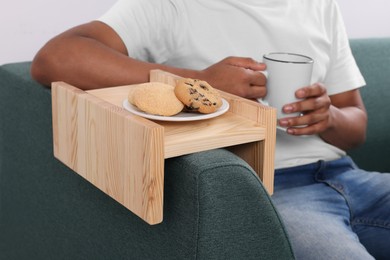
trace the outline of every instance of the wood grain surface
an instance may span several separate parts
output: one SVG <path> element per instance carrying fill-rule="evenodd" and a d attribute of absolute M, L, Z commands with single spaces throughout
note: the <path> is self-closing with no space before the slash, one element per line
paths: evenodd
<path fill-rule="evenodd" d="M 150 224 L 160 223 L 163 218 L 164 159 L 217 148 L 228 148 L 249 163 L 257 173 L 269 193 L 273 193 L 274 155 L 276 132 L 276 114 L 274 109 L 221 91 L 221 96 L 229 102 L 229 111 L 220 116 L 207 120 L 187 122 L 173 122 L 153 121 L 134 115 L 123 108 L 122 103 L 127 96 L 132 85 L 84 91 L 63 82 L 54 82 L 52 87 L 53 134 L 54 156 L 94 185 Z M 162 71 L 156 70 L 150 73 L 150 81 L 157 81 L 174 85 L 178 76 Z"/>

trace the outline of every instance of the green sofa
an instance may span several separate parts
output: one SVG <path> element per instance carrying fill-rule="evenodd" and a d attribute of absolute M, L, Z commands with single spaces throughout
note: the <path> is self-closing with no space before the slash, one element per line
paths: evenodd
<path fill-rule="evenodd" d="M 286 232 L 271 199 L 250 167 L 243 161 L 226 150 L 219 149 L 166 160 L 165 173 L 164 221 L 158 225 L 150 226 L 79 176 L 53 157 L 51 115 L 51 91 L 32 80 L 29 73 L 30 62 L 24 62 L 0 66 L 0 259 L 194 259 L 294 259 Z M 390 86 L 390 39 L 360 39 L 351 41 L 352 48 L 362 72 L 367 80 L 368 87 L 361 90 L 370 116 L 367 143 L 351 153 L 357 164 L 363 168 L 390 172 L 390 161 L 385 160 L 390 153 L 390 138 L 388 132 L 390 125 L 388 120 L 390 92 L 385 89 Z"/>
<path fill-rule="evenodd" d="M 368 126 L 367 139 L 365 144 L 358 148 L 349 152 L 350 155 L 361 168 L 372 171 L 376 171 L 390 173 L 390 162 L 389 158 L 390 154 L 390 65 L 390 38 L 356 39 L 351 41 L 351 47 L 356 60 L 366 80 L 367 86 L 361 89 L 361 93 L 368 113 Z"/>

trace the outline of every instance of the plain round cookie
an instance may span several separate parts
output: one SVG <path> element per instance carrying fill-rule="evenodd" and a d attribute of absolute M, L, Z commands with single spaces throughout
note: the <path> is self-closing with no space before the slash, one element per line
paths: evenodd
<path fill-rule="evenodd" d="M 134 100 L 134 93 L 137 88 L 137 87 L 141 86 L 141 88 L 143 84 L 139 84 L 141 85 L 136 85 L 131 87 L 128 93 L 128 102 L 133 105 L 135 105 Z"/>
<path fill-rule="evenodd" d="M 217 110 L 222 106 L 222 100 L 218 91 L 212 87 L 205 81 L 194 79 L 187 78 L 183 78 L 178 81 L 175 89 L 175 93 L 178 98 L 186 107 L 190 111 L 195 111 L 206 114 L 215 112 Z"/>
<path fill-rule="evenodd" d="M 135 89 L 129 93 L 129 102 L 135 105 L 139 109 L 147 113 L 156 115 L 165 116 L 171 116 L 175 115 L 179 113 L 183 110 L 184 106 L 182 102 L 177 98 L 174 92 L 174 87 L 170 85 L 162 83 L 156 82 L 149 82 L 151 83 L 146 83 L 135 86 Z"/>

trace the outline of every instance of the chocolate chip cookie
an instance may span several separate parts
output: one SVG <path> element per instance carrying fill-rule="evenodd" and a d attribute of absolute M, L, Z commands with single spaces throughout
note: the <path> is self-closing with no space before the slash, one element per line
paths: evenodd
<path fill-rule="evenodd" d="M 200 80 L 196 79 L 184 78 L 179 80 L 174 90 L 175 93 L 178 99 L 185 105 L 187 110 L 201 113 L 205 114 L 212 113 L 218 110 L 222 105 L 222 100 L 218 91 L 211 86 L 205 81 Z"/>

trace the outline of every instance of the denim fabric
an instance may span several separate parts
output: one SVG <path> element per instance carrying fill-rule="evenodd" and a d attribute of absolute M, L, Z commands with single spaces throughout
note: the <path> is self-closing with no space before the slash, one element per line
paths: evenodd
<path fill-rule="evenodd" d="M 272 197 L 285 223 L 297 259 L 351 259 L 355 260 L 362 259 L 389 259 L 390 253 L 390 174 L 365 171 L 357 168 L 349 156 L 338 160 L 327 162 L 321 161 L 317 163 L 285 169 L 277 170 L 275 174 L 275 191 Z"/>

